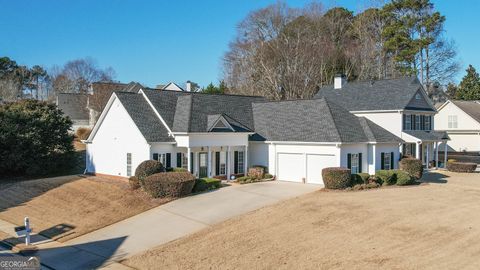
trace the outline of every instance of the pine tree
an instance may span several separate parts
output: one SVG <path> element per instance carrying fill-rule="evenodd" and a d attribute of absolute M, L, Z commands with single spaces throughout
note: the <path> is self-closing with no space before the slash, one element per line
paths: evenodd
<path fill-rule="evenodd" d="M 460 84 L 456 93 L 456 99 L 467 100 L 480 100 L 480 77 L 475 68 L 471 65 L 470 64 L 466 71 L 467 73 L 463 78 Z"/>

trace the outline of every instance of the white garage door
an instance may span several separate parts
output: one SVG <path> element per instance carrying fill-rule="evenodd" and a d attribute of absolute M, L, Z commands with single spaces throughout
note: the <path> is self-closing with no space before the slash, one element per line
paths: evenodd
<path fill-rule="evenodd" d="M 279 153 L 277 159 L 278 157 L 277 167 L 278 165 L 278 180 L 297 182 L 303 182 L 304 174 L 305 158 L 303 154 L 285 153 Z"/>
<path fill-rule="evenodd" d="M 325 155 L 307 154 L 307 173 L 306 182 L 314 184 L 323 184 L 322 173 L 322 169 L 328 167 L 336 167 L 336 160 L 335 156 L 331 155 Z"/>

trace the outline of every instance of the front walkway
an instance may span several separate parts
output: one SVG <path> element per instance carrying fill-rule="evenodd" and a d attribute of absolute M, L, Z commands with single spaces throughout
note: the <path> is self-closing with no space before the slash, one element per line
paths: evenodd
<path fill-rule="evenodd" d="M 318 190 L 321 186 L 277 181 L 272 181 L 238 186 L 226 187 L 215 191 L 179 199 L 85 235 L 79 237 L 62 244 L 58 243 L 45 243 L 40 249 L 41 263 L 54 268 L 83 269 L 92 263 L 115 269 L 124 266 L 115 263 L 111 264 L 134 254 L 185 236 L 217 223 L 280 201 Z M 88 262 L 91 258 L 96 262 Z"/>

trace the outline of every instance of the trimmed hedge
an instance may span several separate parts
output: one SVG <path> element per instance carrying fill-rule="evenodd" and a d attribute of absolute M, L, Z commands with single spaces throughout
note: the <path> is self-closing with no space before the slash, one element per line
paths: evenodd
<path fill-rule="evenodd" d="M 138 166 L 135 171 L 135 175 L 138 179 L 140 183 L 140 184 L 143 188 L 143 183 L 146 178 L 152 175 L 159 173 L 165 172 L 166 170 L 161 162 L 154 160 L 146 160 L 141 163 Z"/>
<path fill-rule="evenodd" d="M 330 189 L 344 189 L 350 186 L 351 182 L 351 170 L 347 168 L 339 167 L 327 167 L 329 168 L 324 168 L 322 171 L 323 183 L 324 181 L 325 188 Z"/>
<path fill-rule="evenodd" d="M 135 176 L 133 176 L 129 178 L 129 183 L 130 187 L 132 190 L 136 190 L 136 189 L 140 188 L 140 183 L 137 177 Z"/>
<path fill-rule="evenodd" d="M 397 175 L 396 171 L 398 170 L 378 170 L 375 175 L 378 181 L 380 178 L 382 185 L 392 185 L 396 184 L 397 180 Z"/>
<path fill-rule="evenodd" d="M 447 169 L 450 171 L 454 172 L 458 172 L 471 173 L 475 171 L 477 167 L 477 164 L 475 163 L 455 162 L 457 161 L 452 162 L 451 161 L 447 162 Z"/>
<path fill-rule="evenodd" d="M 264 175 L 264 179 L 272 179 L 274 176 L 271 174 L 267 173 Z"/>
<path fill-rule="evenodd" d="M 400 162 L 400 169 L 405 171 L 415 178 L 417 180 L 421 178 L 423 174 L 423 165 L 421 160 L 414 158 L 402 158 Z"/>
<path fill-rule="evenodd" d="M 409 185 L 414 184 L 416 179 L 415 178 L 415 177 L 410 175 L 408 172 L 401 170 L 395 170 L 396 172 L 396 176 L 397 178 L 396 183 L 398 186 Z"/>
<path fill-rule="evenodd" d="M 200 179 L 196 179 L 194 187 L 192 192 L 197 193 L 195 192 L 199 192 L 216 189 L 220 188 L 221 184 L 221 180 L 213 178 L 202 178 Z"/>
<path fill-rule="evenodd" d="M 356 174 L 352 174 L 351 183 L 352 186 L 364 184 L 368 184 L 369 182 L 370 175 L 367 173 L 358 173 Z"/>
<path fill-rule="evenodd" d="M 188 172 L 167 172 L 161 173 L 154 174 L 145 178 L 143 185 L 143 189 L 150 195 L 155 198 L 164 197 L 179 197 L 187 195 L 191 193 L 193 188 L 195 184 L 195 176 Z"/>

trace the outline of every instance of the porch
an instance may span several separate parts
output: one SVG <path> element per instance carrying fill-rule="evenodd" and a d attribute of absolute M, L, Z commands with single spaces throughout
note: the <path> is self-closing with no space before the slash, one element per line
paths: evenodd
<path fill-rule="evenodd" d="M 444 167 L 447 162 L 448 158 L 448 149 L 447 142 L 450 138 L 444 132 L 424 131 L 420 131 L 410 132 L 404 132 L 404 138 L 402 138 L 406 141 L 402 146 L 401 152 L 405 156 L 411 156 L 421 160 L 425 168 L 428 169 L 433 167 L 437 168 Z M 439 153 L 441 147 L 444 148 L 443 151 L 445 153 L 443 156 L 443 161 L 439 160 Z"/>

